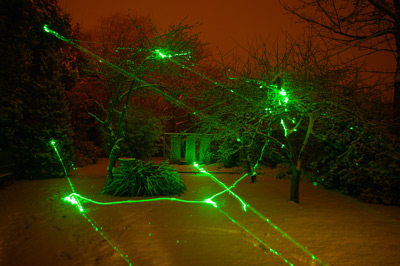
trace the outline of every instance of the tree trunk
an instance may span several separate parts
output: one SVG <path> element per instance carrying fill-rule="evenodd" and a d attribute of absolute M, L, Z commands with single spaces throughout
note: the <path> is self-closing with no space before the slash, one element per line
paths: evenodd
<path fill-rule="evenodd" d="M 110 153 L 109 157 L 109 161 L 107 169 L 108 175 L 108 180 L 112 180 L 113 176 L 113 170 L 115 167 L 116 162 L 119 157 L 119 154 L 120 148 L 117 143 L 115 143 Z"/>

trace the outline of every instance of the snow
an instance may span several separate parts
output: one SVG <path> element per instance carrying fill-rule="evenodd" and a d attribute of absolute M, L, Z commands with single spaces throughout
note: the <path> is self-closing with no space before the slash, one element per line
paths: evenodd
<path fill-rule="evenodd" d="M 210 204 L 194 204 L 171 201 L 162 201 L 102 206 L 87 202 L 83 204 L 85 215 L 101 230 L 97 232 L 75 207 L 60 199 L 72 192 L 66 178 L 41 180 L 22 180 L 10 185 L 3 186 L 0 190 L 1 207 L 0 212 L 0 265 L 128 265 L 126 261 L 115 251 L 114 247 L 134 265 L 288 265 L 281 258 L 269 251 L 270 247 L 295 265 L 319 265 L 307 253 L 249 210 L 244 213 L 238 200 L 226 193 L 213 199 L 223 211 L 242 225 L 238 226 Z M 300 186 L 300 205 L 289 201 L 290 180 L 275 179 L 277 169 L 264 168 L 253 185 L 249 177 L 239 182 L 233 191 L 326 265 L 400 265 L 400 208 L 395 206 L 372 205 L 360 202 L 356 199 L 303 182 Z M 71 172 L 70 176 L 77 193 L 95 200 L 105 202 L 128 199 L 112 197 L 100 193 L 105 181 L 107 159 L 102 159 L 98 163 Z M 203 173 L 180 173 L 189 191 L 176 197 L 187 200 L 203 200 L 222 190 L 215 182 Z M 216 173 L 215 176 L 227 185 L 232 184 L 243 175 L 239 173 Z M 179 165 L 178 169 L 185 172 L 196 171 L 194 167 Z M 203 166 L 214 171 L 233 171 L 215 166 Z M 243 226 L 262 241 L 263 245 L 244 230 Z M 107 242 L 100 233 L 107 237 Z"/>

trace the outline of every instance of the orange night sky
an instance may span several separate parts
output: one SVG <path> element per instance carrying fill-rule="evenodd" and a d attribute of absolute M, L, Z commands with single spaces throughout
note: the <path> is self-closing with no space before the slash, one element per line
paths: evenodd
<path fill-rule="evenodd" d="M 271 43 L 275 41 L 278 36 L 282 36 L 284 31 L 295 34 L 295 29 L 301 29 L 300 24 L 291 24 L 291 15 L 284 15 L 284 10 L 280 5 L 278 0 L 252 0 L 248 1 L 238 0 L 210 0 L 194 1 L 172 0 L 167 1 L 159 0 L 148 0 L 144 1 L 126 0 L 60 0 L 61 5 L 66 11 L 72 15 L 73 23 L 77 22 L 81 24 L 83 28 L 88 29 L 96 27 L 99 23 L 99 19 L 113 14 L 120 11 L 127 14 L 129 9 L 132 15 L 137 14 L 141 16 L 149 15 L 155 24 L 160 28 L 167 28 L 169 25 L 183 21 L 189 24 L 197 22 L 201 23 L 199 30 L 202 41 L 209 43 L 210 47 L 214 54 L 217 54 L 218 49 L 225 53 L 238 46 L 237 43 L 247 48 L 251 42 L 257 38 L 268 39 Z"/>
<path fill-rule="evenodd" d="M 80 23 L 84 29 L 90 29 L 97 26 L 101 17 L 106 17 L 118 12 L 135 15 L 144 16 L 149 15 L 158 28 L 164 29 L 171 25 L 183 21 L 189 24 L 197 22 L 202 23 L 198 29 L 202 41 L 209 43 L 209 47 L 215 57 L 219 58 L 219 49 L 223 55 L 237 48 L 235 52 L 239 55 L 244 55 L 245 51 L 238 46 L 248 47 L 257 39 L 268 40 L 268 45 L 272 45 L 277 39 L 283 40 L 284 32 L 296 37 L 303 29 L 305 24 L 293 23 L 291 15 L 285 13 L 278 0 L 250 0 L 246 1 L 240 0 L 207 0 L 197 1 L 171 0 L 167 1 L 161 0 L 146 0 L 142 1 L 132 0 L 60 0 L 60 4 L 65 11 L 71 14 L 74 23 Z M 372 69 L 383 71 L 395 71 L 395 60 L 392 54 L 386 54 L 378 53 L 368 58 L 367 62 Z M 342 54 L 352 56 L 351 52 Z M 296 0 L 284 0 L 288 3 Z"/>

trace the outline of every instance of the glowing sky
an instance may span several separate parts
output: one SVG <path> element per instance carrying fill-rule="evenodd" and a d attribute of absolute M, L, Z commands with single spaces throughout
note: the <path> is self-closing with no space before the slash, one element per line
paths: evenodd
<path fill-rule="evenodd" d="M 267 40 L 267 46 L 271 47 L 279 38 L 279 43 L 283 42 L 285 31 L 296 38 L 303 30 L 306 25 L 292 22 L 292 16 L 285 13 L 278 0 L 203 0 L 199 1 L 189 0 L 110 0 L 59 0 L 62 7 L 65 11 L 71 14 L 74 23 L 80 23 L 84 29 L 92 29 L 100 24 L 100 19 L 117 13 L 128 14 L 143 16 L 149 16 L 158 28 L 165 29 L 170 25 L 183 21 L 188 24 L 201 23 L 198 29 L 201 41 L 209 43 L 209 48 L 215 57 L 219 59 L 219 52 L 226 54 L 235 49 L 235 53 L 242 56 L 247 54 L 240 46 L 245 48 L 254 47 L 255 40 Z M 378 53 L 368 57 L 366 62 L 373 69 L 383 71 L 395 71 L 395 57 L 389 53 Z M 350 51 L 342 54 L 353 58 L 354 54 Z M 285 0 L 286 4 L 295 0 Z"/>
<path fill-rule="evenodd" d="M 291 15 L 284 15 L 284 10 L 280 5 L 278 0 L 250 0 L 246 1 L 240 0 L 209 0 L 195 1 L 171 0 L 167 1 L 161 0 L 146 0 L 142 1 L 130 0 L 60 0 L 60 3 L 64 10 L 71 14 L 74 23 L 78 22 L 86 29 L 90 29 L 99 25 L 99 19 L 113 14 L 120 11 L 128 15 L 128 10 L 134 15 L 144 16 L 149 15 L 155 24 L 160 28 L 167 28 L 169 25 L 178 23 L 182 20 L 189 24 L 197 22 L 201 23 L 199 30 L 201 40 L 210 44 L 210 48 L 215 55 L 219 48 L 224 54 L 239 44 L 247 48 L 256 38 L 267 39 L 272 42 L 279 36 L 283 36 L 282 32 L 286 31 L 293 34 L 301 28 L 298 24 L 291 24 Z"/>

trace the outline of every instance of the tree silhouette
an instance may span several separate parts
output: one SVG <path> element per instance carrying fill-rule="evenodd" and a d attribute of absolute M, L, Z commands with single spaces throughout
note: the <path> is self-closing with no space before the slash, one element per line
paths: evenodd
<path fill-rule="evenodd" d="M 348 48 L 356 47 L 364 53 L 360 56 L 368 56 L 372 54 L 383 53 L 388 52 L 394 54 L 396 61 L 396 68 L 394 72 L 393 87 L 393 117 L 396 125 L 400 126 L 400 17 L 400 0 L 368 0 L 364 1 L 358 0 L 325 1 L 315 0 L 299 0 L 297 5 L 289 5 L 289 2 L 283 1 L 282 5 L 289 12 L 302 21 L 309 23 L 313 33 L 316 34 L 340 48 L 335 54 L 342 52 Z"/>
<path fill-rule="evenodd" d="M 49 143 L 51 138 L 55 138 L 62 147 L 64 160 L 67 167 L 71 167 L 72 152 L 71 133 L 69 125 L 67 108 L 64 97 L 64 84 L 62 78 L 70 75 L 63 66 L 61 48 L 66 45 L 43 33 L 43 25 L 48 24 L 67 36 L 71 30 L 69 17 L 63 13 L 55 0 L 28 1 L 20 0 L 2 1 L 0 11 L 0 26 L 1 30 L 0 47 L 2 62 L 0 69 L 1 94 L 0 99 L 1 124 L 3 129 L 0 134 L 1 148 L 12 152 L 17 166 L 17 171 L 25 178 L 50 177 L 63 173 L 60 165 Z"/>

